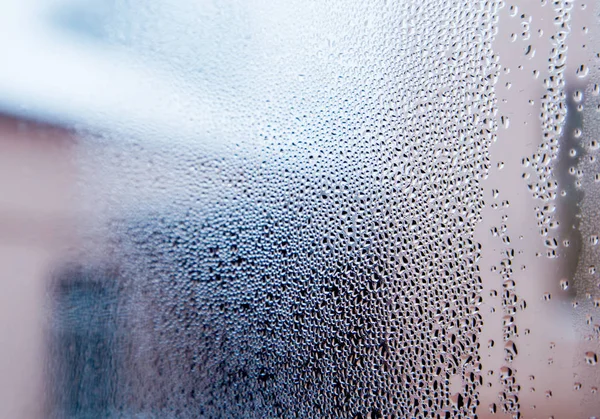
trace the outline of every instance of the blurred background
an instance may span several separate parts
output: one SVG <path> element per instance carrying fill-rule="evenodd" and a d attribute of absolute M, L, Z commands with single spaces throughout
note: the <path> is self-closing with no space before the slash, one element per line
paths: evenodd
<path fill-rule="evenodd" d="M 600 57 L 599 5 L 590 1 L 449 1 L 285 2 L 218 0 L 6 0 L 0 8 L 0 418 L 199 417 L 434 417 L 589 418 L 599 416 L 600 284 L 597 270 L 600 229 L 599 199 Z"/>

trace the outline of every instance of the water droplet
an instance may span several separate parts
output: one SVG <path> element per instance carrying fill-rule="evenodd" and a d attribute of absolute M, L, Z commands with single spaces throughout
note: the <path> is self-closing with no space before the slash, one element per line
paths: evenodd
<path fill-rule="evenodd" d="M 583 78 L 587 77 L 588 73 L 589 73 L 589 69 L 585 64 L 581 64 L 576 70 L 576 74 L 579 78 Z"/>
<path fill-rule="evenodd" d="M 585 360 L 586 364 L 591 365 L 596 365 L 598 361 L 596 353 L 589 351 L 585 353 Z"/>

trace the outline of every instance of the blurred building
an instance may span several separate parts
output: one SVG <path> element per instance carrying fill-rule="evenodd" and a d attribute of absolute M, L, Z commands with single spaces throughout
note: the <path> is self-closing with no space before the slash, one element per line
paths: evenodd
<path fill-rule="evenodd" d="M 0 418 L 40 417 L 44 396 L 44 340 L 46 297 L 46 281 L 53 266 L 60 261 L 66 248 L 73 245 L 73 206 L 71 200 L 75 178 L 75 170 L 72 164 L 72 149 L 74 138 L 63 128 L 5 115 L 0 117 L 0 350 Z"/>
<path fill-rule="evenodd" d="M 86 253 L 77 251 L 86 243 L 81 236 L 81 225 L 107 204 L 104 196 L 89 205 L 81 202 L 82 160 L 77 147 L 85 136 L 82 131 L 134 137 L 141 127 L 154 127 L 154 141 L 159 142 L 167 136 L 187 135 L 181 108 L 164 109 L 164 100 L 194 108 L 175 86 L 181 83 L 153 64 L 141 65 L 128 49 L 115 47 L 107 35 L 105 26 L 124 16 L 115 13 L 112 2 L 59 0 L 47 2 L 25 0 L 0 4 L 0 20 L 3 30 L 0 46 L 3 62 L 0 68 L 0 278 L 0 418 L 71 417 L 93 418 L 107 416 L 114 407 L 118 364 L 116 313 L 118 296 L 116 275 L 107 260 L 93 256 L 103 245 L 95 241 L 96 249 Z M 79 259 L 82 253 L 92 254 L 88 260 Z"/>

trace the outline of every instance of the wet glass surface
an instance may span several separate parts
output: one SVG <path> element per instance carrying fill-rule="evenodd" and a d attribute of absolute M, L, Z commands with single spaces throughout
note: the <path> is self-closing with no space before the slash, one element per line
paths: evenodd
<path fill-rule="evenodd" d="M 0 292 L 0 334 L 5 344 L 0 356 L 0 417 L 272 418 L 588 418 L 600 416 L 598 357 L 600 347 L 599 212 L 600 45 L 599 4 L 586 1 L 290 1 L 276 4 L 264 1 L 56 1 L 45 4 L 28 0 L 1 9 L 15 42 L 0 41 L 0 51 L 9 59 L 0 71 L 0 228 L 3 283 Z"/>

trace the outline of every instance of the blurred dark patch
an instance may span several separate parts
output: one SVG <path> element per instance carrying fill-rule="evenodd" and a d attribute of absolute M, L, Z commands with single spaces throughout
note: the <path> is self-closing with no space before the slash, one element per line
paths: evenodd
<path fill-rule="evenodd" d="M 64 272 L 57 277 L 52 291 L 54 304 L 52 327 L 50 333 L 50 370 L 48 387 L 52 393 L 50 404 L 51 416 L 65 418 L 96 418 L 109 416 L 114 403 L 114 396 L 117 384 L 118 356 L 116 337 L 117 325 L 116 321 L 117 299 L 118 295 L 113 273 L 103 269 L 83 268 L 74 268 Z"/>

